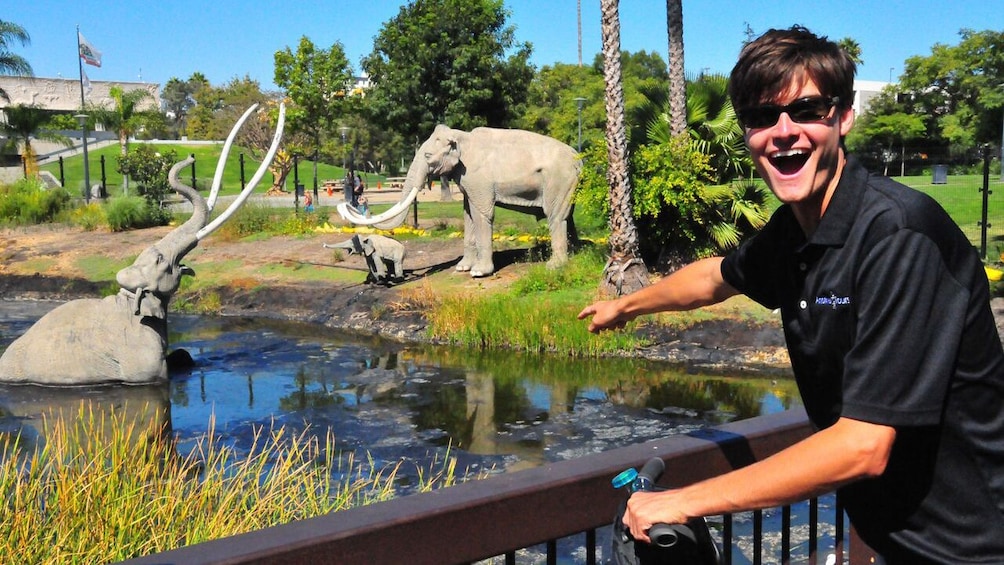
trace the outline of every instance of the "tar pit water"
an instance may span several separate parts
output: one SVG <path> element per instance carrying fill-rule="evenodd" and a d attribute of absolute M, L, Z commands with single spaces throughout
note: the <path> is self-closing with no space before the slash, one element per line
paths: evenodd
<path fill-rule="evenodd" d="M 783 410 L 799 403 L 794 381 L 776 376 L 725 375 L 697 372 L 677 366 L 634 359 L 579 359 L 399 343 L 350 335 L 322 326 L 261 319 L 172 315 L 170 321 L 170 349 L 185 348 L 196 362 L 191 370 L 173 373 L 168 384 L 156 386 L 114 386 L 60 389 L 26 386 L 0 386 L 0 431 L 44 442 L 35 425 L 46 409 L 71 406 L 89 398 L 96 408 L 159 403 L 154 417 L 167 418 L 181 453 L 207 434 L 211 418 L 219 440 L 240 450 L 249 448 L 257 430 L 282 426 L 295 434 L 307 428 L 322 439 L 330 430 L 342 451 L 355 451 L 357 460 L 381 468 L 403 462 L 398 473 L 399 494 L 408 494 L 418 481 L 417 473 L 448 455 L 456 458 L 458 473 L 504 473 Z M 0 318 L 0 349 L 4 348 L 56 303 L 4 302 Z"/>

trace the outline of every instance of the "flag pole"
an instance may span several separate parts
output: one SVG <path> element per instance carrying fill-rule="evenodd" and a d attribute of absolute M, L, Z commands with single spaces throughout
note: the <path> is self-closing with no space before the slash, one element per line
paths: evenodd
<path fill-rule="evenodd" d="M 76 25 L 76 36 L 77 46 L 81 104 L 81 113 L 77 115 L 82 130 L 84 182 L 84 194 L 85 204 L 90 204 L 90 199 L 89 159 L 88 152 L 87 129 L 86 124 L 88 116 L 84 112 L 85 108 L 85 104 L 83 60 L 81 53 L 79 25 Z"/>

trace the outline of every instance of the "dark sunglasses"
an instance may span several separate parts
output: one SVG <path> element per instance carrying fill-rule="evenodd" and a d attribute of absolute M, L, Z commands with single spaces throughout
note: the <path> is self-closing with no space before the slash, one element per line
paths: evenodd
<path fill-rule="evenodd" d="M 779 105 L 769 104 L 738 110 L 737 116 L 741 124 L 748 129 L 764 128 L 775 125 L 782 113 L 787 113 L 791 120 L 797 123 L 807 123 L 819 121 L 829 117 L 831 109 L 840 102 L 839 97 L 811 96 L 798 99 L 786 105 Z"/>

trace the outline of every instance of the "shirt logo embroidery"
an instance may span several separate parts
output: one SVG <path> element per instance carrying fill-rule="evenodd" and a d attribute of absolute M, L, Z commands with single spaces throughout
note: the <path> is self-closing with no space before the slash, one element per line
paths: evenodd
<path fill-rule="evenodd" d="M 828 306 L 835 310 L 839 306 L 850 306 L 851 300 L 849 296 L 845 296 L 841 297 L 836 295 L 834 292 L 829 296 L 817 296 L 815 300 L 815 305 Z"/>

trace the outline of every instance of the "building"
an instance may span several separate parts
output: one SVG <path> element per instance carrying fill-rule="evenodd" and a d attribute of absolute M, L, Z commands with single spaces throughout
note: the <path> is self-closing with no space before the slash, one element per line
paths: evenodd
<path fill-rule="evenodd" d="M 81 92 L 80 81 L 76 79 L 6 76 L 0 76 L 0 86 L 11 99 L 8 101 L 0 99 L 0 110 L 7 106 L 16 105 L 32 105 L 56 112 L 67 112 L 78 113 L 81 109 Z M 96 81 L 85 82 L 85 100 L 88 105 L 100 106 L 108 108 L 113 107 L 114 102 L 110 95 L 111 87 L 118 86 L 125 91 L 140 89 L 148 91 L 152 95 L 141 102 L 138 110 L 161 110 L 160 85 L 156 83 L 113 81 Z"/>
<path fill-rule="evenodd" d="M 864 114 L 869 109 L 871 101 L 882 92 L 885 87 L 895 84 L 890 82 L 877 81 L 855 80 L 853 85 L 854 91 L 854 98 L 852 108 L 857 116 Z"/>

